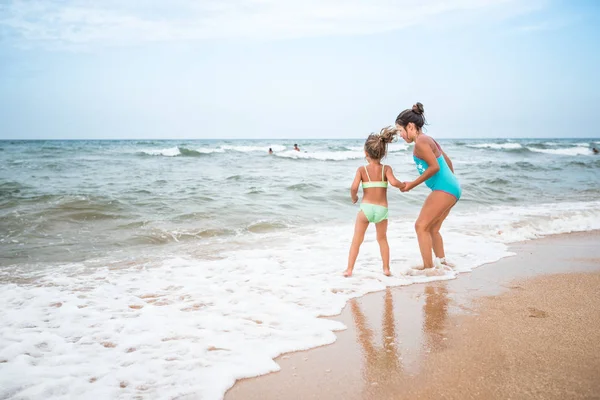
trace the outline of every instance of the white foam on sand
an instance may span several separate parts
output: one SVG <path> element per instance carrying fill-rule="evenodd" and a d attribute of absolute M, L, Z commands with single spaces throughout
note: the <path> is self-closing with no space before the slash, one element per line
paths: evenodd
<path fill-rule="evenodd" d="M 455 278 L 458 274 L 509 255 L 507 243 L 548 234 L 600 228 L 600 202 L 540 205 L 528 207 L 489 207 L 451 214 L 445 225 L 444 236 L 449 261 L 457 265 L 454 269 L 437 268 L 436 274 L 413 273 L 409 267 L 419 264 L 419 252 L 413 230 L 414 216 L 392 210 L 388 236 L 392 251 L 392 277 L 384 277 L 373 226 L 367 233 L 353 277 L 343 278 L 352 231 L 354 215 L 350 215 L 347 223 L 334 226 L 318 225 L 292 229 L 285 233 L 251 234 L 237 239 L 218 259 L 207 260 L 186 256 L 171 256 L 133 263 L 106 263 L 106 267 L 89 269 L 84 264 L 50 267 L 47 274 L 27 284 L 2 284 L 0 293 L 0 398 L 55 399 L 88 398 L 169 398 L 220 399 L 236 379 L 255 376 L 280 369 L 272 359 L 283 352 L 310 348 L 336 341 L 334 331 L 345 328 L 341 323 L 318 317 L 338 314 L 350 298 L 391 286 Z"/>

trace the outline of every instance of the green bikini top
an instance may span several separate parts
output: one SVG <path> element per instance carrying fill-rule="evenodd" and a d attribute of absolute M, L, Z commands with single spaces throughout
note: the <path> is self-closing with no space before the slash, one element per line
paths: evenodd
<path fill-rule="evenodd" d="M 362 183 L 362 187 L 363 189 L 376 187 L 387 188 L 388 186 L 388 182 L 384 181 L 384 177 L 385 165 L 383 165 L 382 168 L 382 174 L 381 181 L 371 181 L 367 168 L 364 166 L 369 182 L 364 182 Z"/>

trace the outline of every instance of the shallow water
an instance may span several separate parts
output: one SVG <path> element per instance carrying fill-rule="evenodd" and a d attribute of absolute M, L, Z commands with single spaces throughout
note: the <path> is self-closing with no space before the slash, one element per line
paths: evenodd
<path fill-rule="evenodd" d="M 390 286 L 447 278 L 508 255 L 507 243 L 548 234 L 600 228 L 600 158 L 590 150 L 599 140 L 439 140 L 445 151 L 452 159 L 464 193 L 443 228 L 448 256 L 457 268 L 435 277 L 409 276 L 403 273 L 420 260 L 412 225 L 428 192 L 424 186 L 405 194 L 390 187 L 390 240 L 394 278 L 381 275 L 379 253 L 371 227 L 358 261 L 354 278 L 344 279 L 339 275 L 345 266 L 357 206 L 350 203 L 348 190 L 356 168 L 363 163 L 362 140 L 320 140 L 298 141 L 303 152 L 292 151 L 293 142 L 273 141 L 0 141 L 0 320 L 0 397 L 49 398 L 74 397 L 129 398 L 136 395 L 150 398 L 189 395 L 193 398 L 219 398 L 235 379 L 271 371 L 278 367 L 271 359 L 282 352 L 311 347 L 336 340 L 332 330 L 344 328 L 340 324 L 316 317 L 338 313 L 349 298 Z M 394 143 L 386 160 L 401 181 L 417 177 L 409 145 Z"/>

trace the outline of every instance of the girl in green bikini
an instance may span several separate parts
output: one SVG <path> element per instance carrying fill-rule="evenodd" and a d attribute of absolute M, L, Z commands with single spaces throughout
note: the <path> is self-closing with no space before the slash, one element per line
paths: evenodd
<path fill-rule="evenodd" d="M 383 263 L 383 271 L 386 276 L 391 276 L 389 264 L 389 246 L 387 240 L 388 212 L 387 191 L 388 183 L 395 187 L 402 189 L 404 184 L 396 179 L 390 166 L 381 164 L 381 159 L 386 156 L 388 143 L 392 142 L 396 133 L 396 129 L 388 128 L 383 128 L 379 134 L 370 134 L 364 145 L 365 154 L 368 164 L 357 169 L 351 188 L 351 196 L 353 204 L 358 201 L 358 189 L 362 181 L 363 197 L 356 221 L 354 235 L 350 249 L 347 270 L 342 274 L 346 277 L 351 276 L 367 228 L 370 223 L 375 223 L 378 242 Z M 377 179 L 381 179 L 376 181 L 370 178 Z"/>

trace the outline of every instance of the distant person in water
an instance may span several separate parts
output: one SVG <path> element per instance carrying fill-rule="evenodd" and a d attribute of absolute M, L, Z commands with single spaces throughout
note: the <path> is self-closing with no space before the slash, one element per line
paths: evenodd
<path fill-rule="evenodd" d="M 429 136 L 424 134 L 422 130 L 425 123 L 424 108 L 418 101 L 412 108 L 402 111 L 398 116 L 395 124 L 399 134 L 407 143 L 414 143 L 413 158 L 420 176 L 412 182 L 405 182 L 405 187 L 401 189 L 404 193 L 409 191 L 424 182 L 432 191 L 425 200 L 416 223 L 415 227 L 423 263 L 418 269 L 428 269 L 434 267 L 432 249 L 442 264 L 452 266 L 446 262 L 442 236 L 439 231 L 444 221 L 461 196 L 461 188 L 458 180 L 454 174 L 453 164 L 437 142 Z"/>
<path fill-rule="evenodd" d="M 594 154 L 599 154 L 600 152 L 595 146 L 592 150 Z"/>
<path fill-rule="evenodd" d="M 268 152 L 269 154 L 273 154 L 273 152 L 272 148 L 269 148 Z"/>
<path fill-rule="evenodd" d="M 300 151 L 300 150 L 297 144 L 294 144 L 294 150 L 296 151 Z"/>
<path fill-rule="evenodd" d="M 353 203 L 358 202 L 358 189 L 362 181 L 363 196 L 356 220 L 354 234 L 350 248 L 347 269 L 343 274 L 346 278 L 352 275 L 356 260 L 367 229 L 370 223 L 374 223 L 376 227 L 377 237 L 383 264 L 383 273 L 387 276 L 391 276 L 389 261 L 390 257 L 387 239 L 388 213 L 387 190 L 388 182 L 398 188 L 403 188 L 404 184 L 396 179 L 390 166 L 380 164 L 381 160 L 386 156 L 388 143 L 392 141 L 396 132 L 394 128 L 383 128 L 379 134 L 370 134 L 364 145 L 365 154 L 368 164 L 357 169 L 354 180 L 351 186 L 351 198 Z M 374 179 L 381 179 L 375 181 L 370 179 L 372 175 Z"/>

